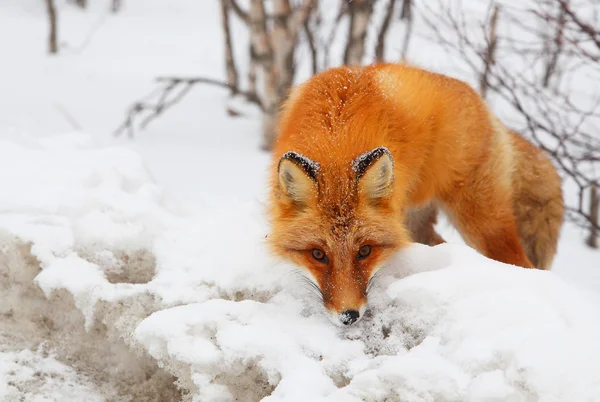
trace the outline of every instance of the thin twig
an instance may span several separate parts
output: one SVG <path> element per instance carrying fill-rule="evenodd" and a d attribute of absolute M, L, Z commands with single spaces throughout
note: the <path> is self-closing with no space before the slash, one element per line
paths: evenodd
<path fill-rule="evenodd" d="M 232 90 L 232 86 L 229 83 L 215 79 L 204 77 L 193 77 L 189 78 L 177 77 L 159 77 L 155 80 L 163 86 L 148 96 L 132 105 L 128 111 L 125 120 L 115 131 L 115 136 L 120 136 L 123 132 L 127 131 L 129 137 L 133 138 L 135 130 L 135 121 L 137 117 L 143 118 L 139 126 L 143 129 L 152 121 L 179 102 L 188 94 L 195 85 L 200 84 L 206 84 Z M 264 107 L 259 99 L 252 93 L 238 89 L 238 94 L 244 96 L 246 100 L 264 110 Z M 158 98 L 154 103 L 151 99 L 155 98 L 158 92 Z"/>
<path fill-rule="evenodd" d="M 228 4 L 234 12 L 241 20 L 247 24 L 248 24 L 250 20 L 248 12 L 244 11 L 239 5 L 236 0 L 225 0 L 230 4 Z"/>

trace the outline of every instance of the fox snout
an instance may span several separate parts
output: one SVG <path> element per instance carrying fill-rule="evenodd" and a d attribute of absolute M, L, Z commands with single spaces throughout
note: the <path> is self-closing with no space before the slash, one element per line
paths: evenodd
<path fill-rule="evenodd" d="M 340 321 L 345 325 L 350 325 L 357 321 L 360 317 L 360 315 L 359 311 L 355 310 L 344 310 L 340 315 Z"/>
<path fill-rule="evenodd" d="M 366 302 L 363 306 L 355 308 L 350 308 L 339 311 L 328 309 L 329 317 L 334 324 L 338 326 L 349 326 L 359 321 L 364 316 L 366 309 Z"/>
<path fill-rule="evenodd" d="M 365 314 L 367 306 L 367 301 L 366 294 L 354 284 L 346 283 L 339 287 L 333 292 L 327 292 L 331 289 L 323 289 L 324 308 L 328 311 L 331 320 L 337 325 L 349 326 L 359 321 Z"/>
<path fill-rule="evenodd" d="M 366 310 L 366 303 L 358 309 L 345 309 L 338 313 L 332 313 L 332 318 L 337 325 L 342 324 L 346 326 L 352 325 L 357 322 L 363 317 Z"/>

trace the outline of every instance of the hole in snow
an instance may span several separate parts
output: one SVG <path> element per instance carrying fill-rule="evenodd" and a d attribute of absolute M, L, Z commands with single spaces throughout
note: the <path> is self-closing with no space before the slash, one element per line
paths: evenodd
<path fill-rule="evenodd" d="M 156 265 L 156 260 L 153 254 L 146 250 L 136 250 L 131 252 L 120 251 L 115 253 L 118 263 L 118 269 L 113 271 L 111 270 L 106 272 L 107 280 L 112 283 L 147 283 L 151 281 L 155 275 Z"/>
<path fill-rule="evenodd" d="M 123 250 L 111 251 L 105 250 L 97 252 L 91 252 L 84 250 L 77 251 L 80 256 L 102 268 L 109 282 L 115 284 L 120 283 L 139 284 L 148 283 L 154 278 L 156 271 L 156 260 L 153 254 L 147 250 L 143 249 L 135 250 Z"/>
<path fill-rule="evenodd" d="M 227 386 L 233 397 L 233 400 L 237 402 L 251 402 L 261 400 L 272 394 L 276 386 L 269 383 L 267 375 L 264 370 L 255 364 L 251 364 L 242 372 L 232 372 L 225 375 L 217 375 L 214 382 Z M 278 383 L 279 379 L 273 382 Z"/>

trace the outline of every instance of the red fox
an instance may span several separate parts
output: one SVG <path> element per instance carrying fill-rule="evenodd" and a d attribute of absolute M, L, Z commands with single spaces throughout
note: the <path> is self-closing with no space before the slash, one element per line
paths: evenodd
<path fill-rule="evenodd" d="M 468 244 L 489 258 L 527 268 L 549 269 L 555 254 L 564 211 L 560 177 L 549 158 L 538 148 L 504 126 L 472 88 L 462 81 L 407 65 L 382 63 L 365 67 L 338 67 L 318 74 L 293 89 L 282 110 L 271 170 L 270 245 L 275 254 L 303 267 L 319 290 L 325 307 L 339 324 L 349 325 L 359 320 L 365 311 L 369 286 L 374 275 L 396 251 L 413 242 L 435 245 L 444 241 L 434 230 L 438 207 L 446 214 Z"/>

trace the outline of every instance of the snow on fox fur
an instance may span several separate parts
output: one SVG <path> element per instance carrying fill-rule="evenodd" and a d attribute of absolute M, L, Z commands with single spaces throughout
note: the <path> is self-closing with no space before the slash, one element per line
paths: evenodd
<path fill-rule="evenodd" d="M 152 179 L 137 154 L 125 149 L 34 149 L 3 141 L 0 145 L 0 230 L 6 251 L 23 243 L 31 243 L 31 254 L 39 261 L 40 271 L 32 280 L 50 300 L 58 291 L 73 295 L 73 305 L 62 304 L 86 318 L 79 325 L 94 329 L 99 320 L 122 339 L 129 350 L 147 355 L 177 379 L 187 401 L 435 401 L 590 401 L 600 395 L 600 303 L 597 297 L 560 279 L 550 271 L 527 270 L 493 261 L 462 245 L 411 246 L 395 256 L 375 283 L 366 316 L 352 327 L 339 328 L 328 320 L 322 304 L 295 274 L 294 267 L 272 261 L 265 249 L 264 206 L 257 203 L 224 209 L 197 207 L 173 200 Z M 151 256 L 153 264 L 118 257 L 137 249 Z M 51 341 L 48 347 L 57 347 L 56 360 L 68 362 L 67 353 Z M 26 294 L 10 294 L 24 305 L 31 302 Z M 56 310 L 47 313 L 57 317 L 71 312 Z M 97 336 L 96 332 L 81 332 L 80 336 Z M 36 312 L 35 304 L 22 311 Z"/>

